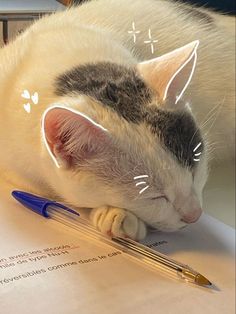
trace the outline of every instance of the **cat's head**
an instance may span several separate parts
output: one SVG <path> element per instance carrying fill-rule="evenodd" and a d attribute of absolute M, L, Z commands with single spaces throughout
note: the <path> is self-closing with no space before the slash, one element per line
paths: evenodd
<path fill-rule="evenodd" d="M 92 208 L 106 205 L 123 208 L 131 211 L 154 228 L 166 231 L 174 231 L 198 219 L 201 213 L 202 192 L 207 176 L 207 160 L 206 145 L 188 104 L 182 101 L 181 97 L 191 79 L 195 65 L 198 42 L 196 41 L 161 57 L 131 67 L 105 62 L 80 66 L 60 76 L 56 83 L 56 91 L 60 102 L 47 109 L 42 120 L 42 132 L 44 141 L 61 181 L 57 185 L 66 201 L 75 206 Z"/>

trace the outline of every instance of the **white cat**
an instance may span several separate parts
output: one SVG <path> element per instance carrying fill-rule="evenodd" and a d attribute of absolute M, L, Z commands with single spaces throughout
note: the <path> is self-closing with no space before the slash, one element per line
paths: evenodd
<path fill-rule="evenodd" d="M 10 44 L 0 50 L 0 99 L 1 103 L 0 126 L 0 179 L 10 182 L 13 188 L 24 190 L 48 197 L 60 199 L 76 208 L 84 207 L 91 208 L 91 221 L 104 233 L 128 236 L 135 239 L 145 238 L 147 225 L 162 230 L 173 231 L 197 220 L 201 213 L 202 191 L 207 178 L 208 141 L 227 143 L 224 148 L 227 158 L 233 157 L 234 93 L 234 41 L 230 18 L 166 1 L 156 0 L 99 0 L 41 19 Z M 205 135 L 205 122 L 219 103 L 221 110 L 212 133 Z M 193 119 L 192 112 L 196 114 L 197 122 Z M 193 75 L 198 55 L 196 71 Z"/>

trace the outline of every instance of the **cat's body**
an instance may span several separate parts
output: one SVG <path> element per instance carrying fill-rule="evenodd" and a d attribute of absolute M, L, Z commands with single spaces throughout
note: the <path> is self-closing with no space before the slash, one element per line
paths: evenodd
<path fill-rule="evenodd" d="M 0 178 L 8 181 L 18 188 L 47 196 L 60 195 L 63 200 L 76 206 L 97 207 L 111 204 L 108 197 L 105 205 L 103 195 L 107 193 L 107 189 L 97 191 L 97 182 L 91 179 L 89 191 L 80 190 L 76 196 L 77 190 L 70 183 L 71 175 L 65 175 L 62 180 L 60 170 L 54 166 L 42 138 L 41 125 L 42 115 L 47 108 L 58 102 L 66 107 L 72 108 L 94 119 L 115 135 L 124 130 L 132 138 L 132 132 L 125 123 L 119 121 L 119 117 L 110 115 L 109 110 L 100 107 L 90 99 L 76 101 L 72 98 L 68 100 L 66 93 L 58 93 L 56 79 L 65 72 L 87 63 L 110 62 L 133 67 L 137 62 L 154 58 L 196 40 L 200 40 L 198 64 L 193 80 L 185 94 L 187 100 L 191 102 L 193 111 L 196 115 L 199 124 L 204 123 L 207 115 L 216 105 L 223 104 L 217 118 L 215 131 L 211 130 L 210 140 L 216 143 L 216 155 L 225 154 L 226 158 L 233 158 L 234 135 L 234 32 L 231 28 L 232 18 L 206 13 L 197 15 L 187 7 L 173 4 L 167 1 L 131 1 L 101 0 L 85 4 L 80 7 L 45 18 L 36 23 L 12 43 L 0 50 L 0 99 L 1 103 L 0 124 Z M 21 96 L 24 90 L 28 90 L 32 96 L 37 91 L 40 99 L 37 105 Z M 144 43 L 148 38 L 149 28 L 154 39 L 158 39 L 152 55 L 150 44 Z M 143 136 L 140 130 L 140 138 L 137 142 L 137 146 L 145 146 L 149 140 Z M 135 44 L 131 32 L 133 24 L 138 31 Z M 121 133 L 119 140 L 125 146 L 129 145 Z M 111 186 L 111 196 L 116 194 L 115 188 Z M 85 174 L 81 174 L 80 187 L 83 183 Z M 146 174 L 138 172 L 137 176 Z M 168 159 L 168 154 L 162 158 Z M 142 215 L 136 214 L 142 219 Z M 134 140 L 136 136 L 133 132 Z"/>

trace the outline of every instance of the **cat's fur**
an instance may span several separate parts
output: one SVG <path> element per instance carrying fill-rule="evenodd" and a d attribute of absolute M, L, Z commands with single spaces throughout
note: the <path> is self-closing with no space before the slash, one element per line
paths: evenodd
<path fill-rule="evenodd" d="M 210 118 L 209 114 L 218 105 L 219 112 L 212 117 L 217 119 L 207 138 L 215 143 L 217 157 L 233 158 L 234 152 L 234 42 L 233 19 L 203 10 L 159 0 L 100 0 L 88 3 L 76 8 L 44 18 L 37 22 L 14 41 L 0 51 L 0 101 L 1 105 L 0 122 L 0 172 L 1 180 L 9 181 L 14 187 L 50 197 L 61 197 L 63 201 L 74 206 L 95 208 L 91 215 L 93 222 L 100 230 L 118 235 L 124 233 L 134 238 L 143 238 L 146 233 L 145 223 L 161 230 L 175 230 L 186 225 L 181 219 L 200 206 L 202 190 L 207 177 L 207 142 L 202 153 L 201 160 L 197 165 L 193 163 L 191 153 L 197 142 L 203 141 L 189 110 L 181 101 L 179 106 L 168 106 L 158 101 L 140 76 L 130 72 L 139 61 L 147 60 L 171 51 L 196 39 L 200 40 L 198 63 L 194 77 L 184 96 L 190 102 L 203 136 L 210 127 L 203 122 Z M 59 147 L 46 147 L 42 129 L 42 115 L 50 106 L 70 108 L 74 110 L 58 109 L 59 121 L 48 133 L 53 132 L 59 124 L 61 128 L 60 134 L 67 143 L 67 153 Z M 30 99 L 31 112 L 27 113 L 22 106 L 28 102 L 21 95 L 25 89 L 39 94 L 39 103 L 34 105 Z M 147 174 L 149 189 L 140 195 L 133 177 Z M 184 148 L 192 131 L 176 131 L 177 125 L 192 125 L 196 140 L 189 149 Z M 150 46 L 144 43 L 147 38 L 149 27 L 158 41 L 153 55 L 150 50 Z M 93 119 L 95 136 L 90 138 L 87 132 L 87 117 Z M 131 28 L 133 21 L 140 32 L 135 43 L 128 32 Z M 57 119 L 53 112 L 44 122 L 50 125 Z M 53 161 L 52 154 L 58 154 L 58 162 L 62 167 L 58 168 Z M 163 190 L 169 199 L 156 199 Z M 120 67 L 127 69 L 123 85 L 119 84 L 124 72 Z M 83 114 L 78 123 L 75 111 Z M 121 98 L 131 107 L 123 108 Z M 100 62 L 100 69 L 92 67 Z M 89 152 L 91 158 L 83 158 Z M 119 104 L 113 112 L 114 103 Z M 181 134 L 188 134 L 175 140 Z M 194 172 L 194 183 L 191 178 Z M 173 125 L 174 131 L 168 125 Z M 178 151 L 180 143 L 182 148 Z"/>

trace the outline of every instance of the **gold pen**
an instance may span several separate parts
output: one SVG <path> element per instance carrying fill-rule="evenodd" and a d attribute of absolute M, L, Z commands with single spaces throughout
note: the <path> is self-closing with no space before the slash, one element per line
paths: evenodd
<path fill-rule="evenodd" d="M 47 218 L 51 218 L 80 232 L 83 236 L 111 246 L 121 251 L 126 255 L 149 266 L 153 269 L 157 270 L 161 268 L 167 272 L 169 271 L 177 275 L 181 278 L 201 286 L 209 287 L 213 284 L 205 277 L 191 268 L 187 265 L 178 262 L 172 259 L 167 256 L 129 238 L 117 237 L 110 237 L 106 236 L 93 227 L 88 221 L 82 218 L 78 212 L 60 203 L 28 193 L 20 191 L 13 191 L 11 195 L 26 207 Z"/>

